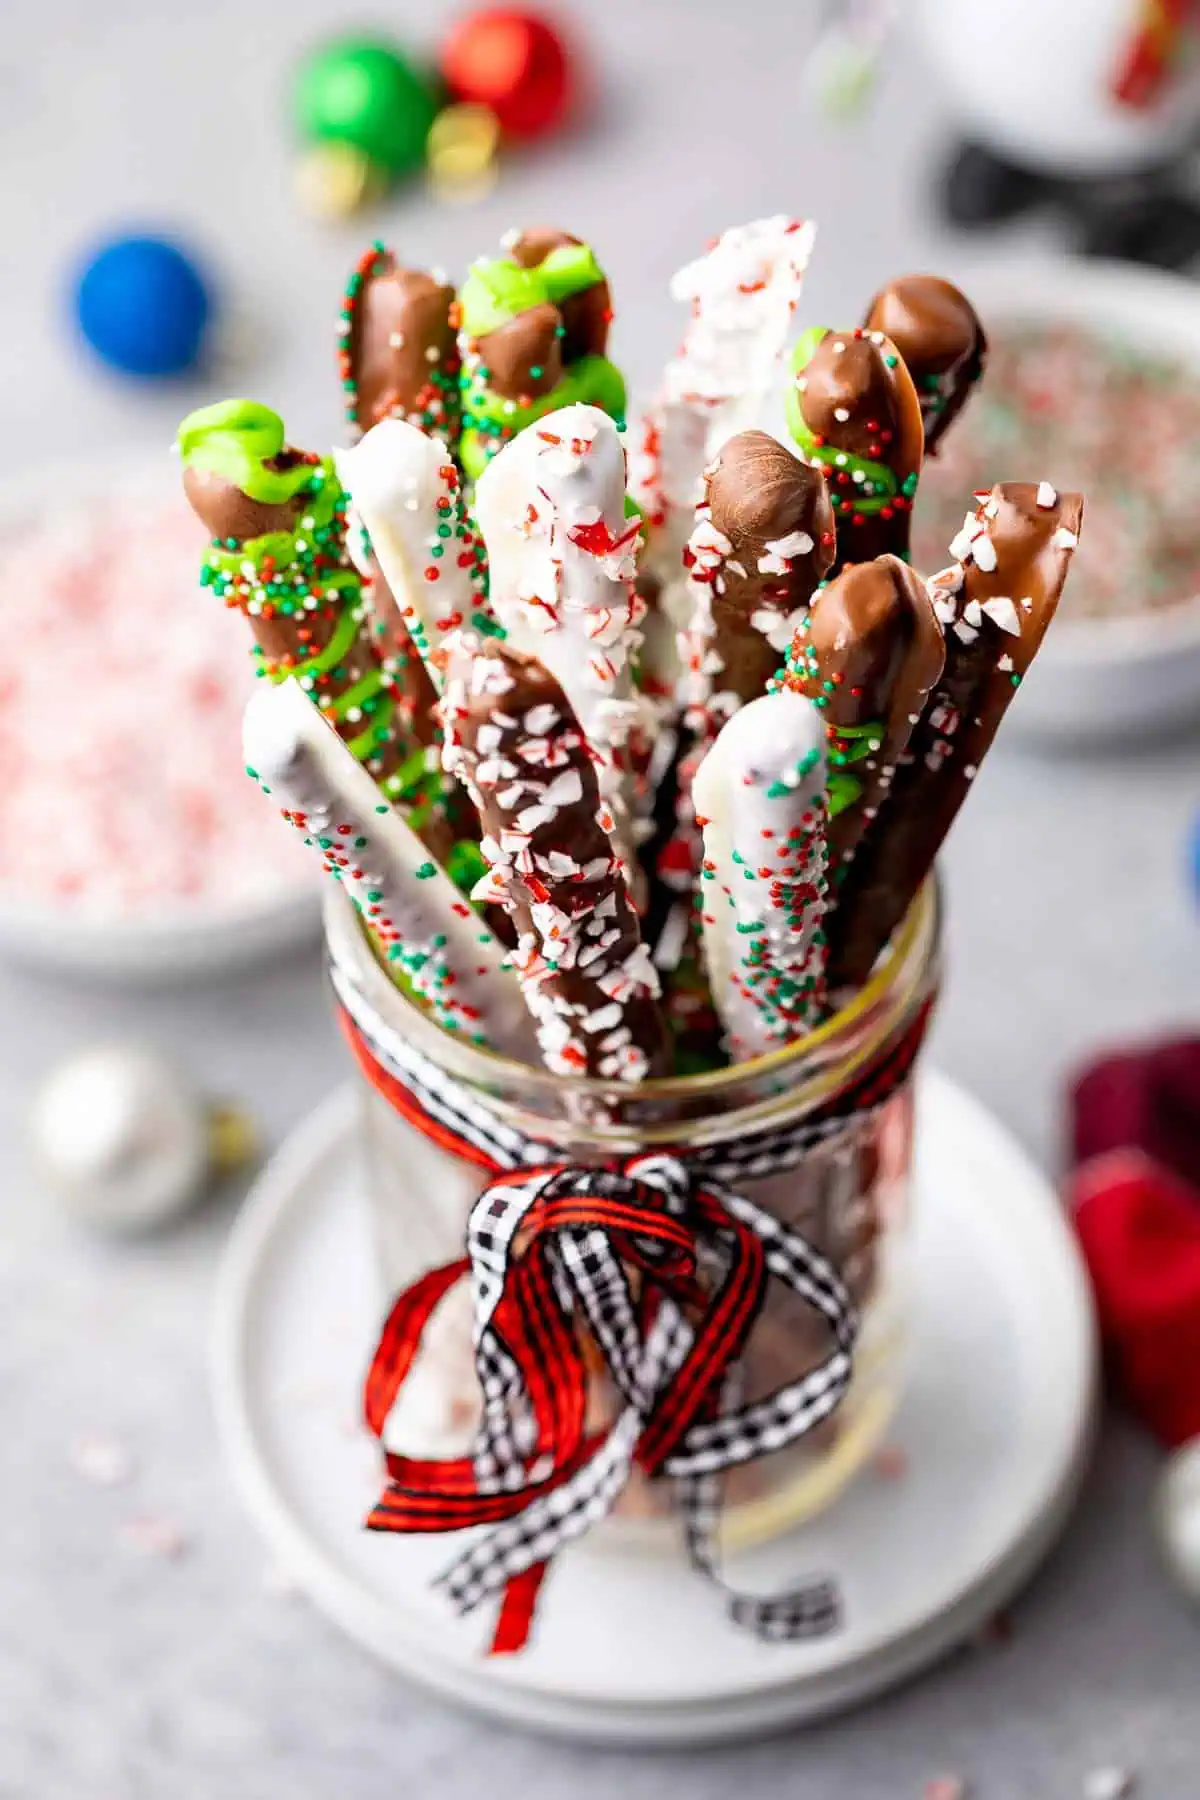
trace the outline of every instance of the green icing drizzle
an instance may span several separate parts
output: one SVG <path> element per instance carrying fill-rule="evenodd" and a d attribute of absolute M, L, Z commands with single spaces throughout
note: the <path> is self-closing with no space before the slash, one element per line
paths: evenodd
<path fill-rule="evenodd" d="M 283 420 L 268 407 L 247 399 L 232 399 L 195 410 L 184 419 L 177 433 L 177 445 L 185 466 L 206 470 L 226 479 L 252 499 L 265 504 L 284 504 L 300 492 L 312 477 L 312 465 L 303 463 L 284 470 L 273 470 L 264 466 L 283 451 L 285 440 Z"/>
<path fill-rule="evenodd" d="M 561 301 L 603 281 L 603 273 L 590 245 L 562 245 L 550 252 L 540 265 L 527 269 L 509 257 L 481 259 L 472 264 L 459 295 L 462 328 L 468 337 L 483 337 L 528 310 L 547 303 L 558 305 Z"/>
<path fill-rule="evenodd" d="M 556 304 L 603 281 L 604 276 L 590 244 L 564 244 L 553 249 L 538 267 L 549 297 Z"/>
<path fill-rule="evenodd" d="M 860 799 L 864 790 L 864 785 L 858 777 L 844 770 L 834 770 L 829 773 L 827 784 L 827 797 L 829 817 L 835 819 Z"/>
<path fill-rule="evenodd" d="M 493 393 L 476 372 L 470 379 L 465 390 L 461 458 L 465 474 L 474 481 L 505 442 L 548 413 L 576 403 L 595 405 L 608 414 L 623 429 L 627 398 L 625 382 L 618 368 L 606 357 L 593 354 L 567 366 L 563 379 L 554 389 L 524 408 Z"/>
<path fill-rule="evenodd" d="M 478 844 L 471 839 L 457 840 L 451 847 L 447 860 L 447 871 L 452 881 L 464 894 L 469 895 L 476 882 L 487 873 L 487 862 Z"/>
<path fill-rule="evenodd" d="M 830 471 L 843 472 L 853 480 L 853 489 L 846 495 L 831 487 L 830 498 L 835 509 L 852 511 L 860 515 L 877 515 L 892 504 L 899 494 L 911 499 L 918 485 L 915 473 L 899 483 L 892 469 L 885 464 L 861 457 L 827 444 L 819 444 L 803 413 L 800 392 L 794 379 L 788 382 L 784 400 L 785 418 L 790 432 L 806 460 Z M 790 369 L 793 377 L 803 372 L 821 342 L 828 334 L 826 328 L 807 329 L 797 341 L 790 358 Z"/>
<path fill-rule="evenodd" d="M 479 259 L 472 264 L 459 294 L 461 329 L 471 338 L 485 336 L 524 312 L 549 301 L 551 296 L 539 269 L 525 269 L 511 258 Z"/>

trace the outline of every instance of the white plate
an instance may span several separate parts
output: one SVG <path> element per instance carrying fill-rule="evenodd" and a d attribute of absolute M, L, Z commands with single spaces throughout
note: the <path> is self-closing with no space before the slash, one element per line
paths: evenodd
<path fill-rule="evenodd" d="M 1150 736 L 1200 718 L 1200 596 L 1172 608 L 1111 619 L 1072 618 L 1068 605 L 1054 623 L 1005 721 L 1004 732 L 1044 740 L 1079 741 Z M 973 301 L 986 329 L 1067 322 L 1088 327 L 1147 352 L 1158 352 L 1200 379 L 1200 310 L 1194 281 L 1172 274 L 1097 261 L 1061 258 L 1026 261 L 1007 257 L 964 264 L 952 272 Z M 996 479 L 1039 478 L 1040 470 L 996 470 Z M 1130 463 L 1136 463 L 1137 445 L 1129 443 Z"/>
<path fill-rule="evenodd" d="M 227 908 L 183 903 L 130 919 L 91 918 L 78 909 L 0 898 L 0 954 L 16 962 L 29 962 L 76 978 L 144 985 L 162 985 L 245 969 L 319 941 L 321 888 L 313 872 L 311 880 L 299 864 L 297 881 L 266 897 Z M 177 466 L 166 453 L 158 462 L 114 468 L 108 459 L 71 464 L 0 484 L 0 517 L 22 517 L 44 505 L 47 492 L 54 492 L 57 505 L 90 501 L 109 493 L 161 502 L 169 500 L 177 480 Z M 263 831 L 284 829 L 263 803 Z M 198 527 L 198 554 L 204 538 Z"/>
<path fill-rule="evenodd" d="M 910 1460 L 903 1480 L 865 1472 L 833 1510 L 792 1537 L 739 1557 L 735 1574 L 749 1586 L 774 1587 L 803 1569 L 832 1572 L 842 1581 L 849 1621 L 842 1633 L 812 1645 L 764 1645 L 732 1630 L 714 1593 L 674 1557 L 577 1547 L 560 1559 L 545 1587 L 534 1644 L 519 1658 L 483 1659 L 488 1620 L 452 1620 L 427 1583 L 449 1559 L 448 1541 L 379 1537 L 358 1528 L 380 1485 L 375 1447 L 358 1424 L 360 1384 L 383 1309 L 357 1167 L 355 1099 L 338 1093 L 282 1149 L 261 1177 L 232 1234 L 220 1285 L 215 1335 L 215 1400 L 234 1479 L 274 1551 L 321 1610 L 394 1669 L 450 1698 L 543 1730 L 614 1742 L 692 1745 L 821 1717 L 897 1683 L 974 1634 L 1027 1578 L 1064 1523 L 1088 1455 L 1096 1391 L 1096 1344 L 1086 1278 L 1053 1191 L 983 1110 L 943 1078 L 930 1074 L 920 1087 L 917 1250 L 919 1322 L 911 1382 L 891 1437 Z"/>

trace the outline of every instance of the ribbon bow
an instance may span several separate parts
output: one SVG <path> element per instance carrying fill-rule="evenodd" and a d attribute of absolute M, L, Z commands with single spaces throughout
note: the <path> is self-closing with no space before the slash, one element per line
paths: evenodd
<path fill-rule="evenodd" d="M 716 1548 L 721 1472 L 797 1442 L 838 1407 L 849 1385 L 859 1314 L 833 1266 L 800 1235 L 726 1184 L 795 1167 L 820 1143 L 835 1150 L 907 1077 L 924 1031 L 929 1006 L 867 1078 L 823 1116 L 690 1154 L 645 1154 L 587 1169 L 552 1162 L 553 1147 L 524 1135 L 496 1116 L 377 1017 L 365 1028 L 362 998 L 336 963 L 331 972 L 351 1048 L 372 1083 L 416 1129 L 490 1175 L 470 1214 L 465 1257 L 424 1275 L 395 1300 L 365 1383 L 365 1422 L 378 1438 L 416 1357 L 426 1325 L 442 1299 L 461 1279 L 470 1281 L 482 1422 L 471 1456 L 425 1460 L 386 1450 L 387 1486 L 366 1522 L 371 1530 L 429 1533 L 485 1527 L 437 1581 L 460 1614 L 502 1594 L 492 1653 L 520 1650 L 528 1639 L 540 1586 L 553 1555 L 608 1514 L 634 1471 L 674 1481 L 690 1561 L 726 1593 L 730 1618 L 764 1638 L 793 1639 L 824 1634 L 840 1621 L 840 1601 L 833 1582 L 813 1577 L 789 1593 L 765 1597 L 736 1594 L 720 1578 Z M 736 1368 L 771 1278 L 781 1282 L 826 1321 L 830 1345 L 822 1362 L 762 1399 L 741 1404 Z M 583 1341 L 585 1332 L 602 1358 L 620 1403 L 614 1421 L 599 1431 L 587 1423 L 593 1372 Z"/>

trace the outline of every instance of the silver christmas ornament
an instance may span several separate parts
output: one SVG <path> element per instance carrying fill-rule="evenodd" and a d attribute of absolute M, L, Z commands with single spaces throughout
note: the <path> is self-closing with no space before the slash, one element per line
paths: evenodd
<path fill-rule="evenodd" d="M 1167 1567 L 1179 1589 L 1193 1603 L 1200 1606 L 1200 1438 L 1194 1438 L 1171 1455 L 1161 1479 L 1156 1510 L 1156 1524 L 1160 1544 Z"/>
<path fill-rule="evenodd" d="M 183 1072 L 152 1047 L 129 1043 L 101 1043 L 71 1056 L 46 1077 L 35 1095 L 30 1125 L 35 1162 L 46 1181 L 81 1220 L 106 1229 L 137 1231 L 176 1218 L 198 1201 L 221 1175 L 250 1160 L 256 1147 L 253 1127 L 245 1114 L 207 1102 Z"/>

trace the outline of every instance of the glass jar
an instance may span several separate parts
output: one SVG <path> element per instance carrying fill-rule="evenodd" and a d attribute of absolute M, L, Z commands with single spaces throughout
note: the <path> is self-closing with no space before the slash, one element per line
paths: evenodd
<path fill-rule="evenodd" d="M 459 1083 L 495 1118 L 554 1145 L 562 1161 L 593 1166 L 654 1149 L 687 1152 L 791 1124 L 828 1108 L 842 1091 L 866 1078 L 918 1018 L 937 988 L 940 937 L 937 895 L 932 883 L 923 891 L 869 983 L 819 1029 L 781 1051 L 716 1072 L 628 1086 L 567 1079 L 477 1048 L 444 1032 L 390 982 L 347 896 L 333 888 L 326 909 L 327 944 L 340 1002 L 375 1041 L 399 1038 Z M 723 1540 L 727 1548 L 762 1541 L 802 1522 L 831 1502 L 877 1446 L 895 1411 L 903 1386 L 910 1315 L 912 1084 L 906 1081 L 883 1102 L 807 1153 L 799 1167 L 738 1185 L 746 1196 L 798 1232 L 832 1263 L 858 1303 L 862 1320 L 850 1387 L 838 1410 L 801 1443 L 732 1471 L 726 1478 Z M 468 1215 L 488 1176 L 424 1136 L 360 1073 L 369 1199 L 383 1285 L 381 1320 L 392 1297 L 430 1270 L 463 1257 Z M 460 1281 L 436 1311 L 384 1433 L 388 1446 L 423 1458 L 457 1456 L 469 1451 L 479 1419 L 468 1286 Z M 808 1307 L 772 1281 L 743 1353 L 742 1383 L 748 1401 L 799 1377 L 828 1354 L 827 1328 Z M 671 1488 L 635 1475 L 600 1536 L 611 1542 L 640 1536 L 671 1508 Z M 608 1404 L 603 1375 L 597 1375 L 596 1412 Z"/>

